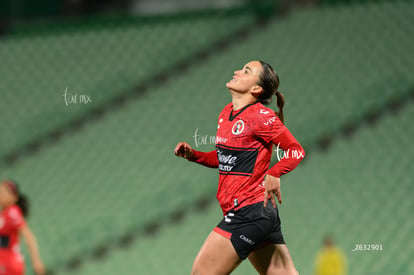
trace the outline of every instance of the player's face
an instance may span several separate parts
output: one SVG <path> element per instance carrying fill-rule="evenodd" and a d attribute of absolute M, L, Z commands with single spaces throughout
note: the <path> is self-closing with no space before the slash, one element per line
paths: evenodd
<path fill-rule="evenodd" d="M 3 208 L 15 203 L 15 196 L 4 183 L 1 183 L 0 186 L 0 207 Z"/>
<path fill-rule="evenodd" d="M 263 69 L 261 63 L 258 61 L 252 61 L 248 63 L 240 70 L 235 71 L 232 79 L 225 85 L 229 89 L 240 93 L 244 93 L 248 92 L 259 85 L 257 85 L 260 75 Z"/>

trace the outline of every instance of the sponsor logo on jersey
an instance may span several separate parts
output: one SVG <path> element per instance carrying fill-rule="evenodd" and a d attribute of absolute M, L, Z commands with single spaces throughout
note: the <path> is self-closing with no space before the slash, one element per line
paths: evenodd
<path fill-rule="evenodd" d="M 270 112 L 264 109 L 260 109 L 260 112 L 258 113 L 263 114 L 267 114 Z"/>
<path fill-rule="evenodd" d="M 267 120 L 268 121 L 263 124 L 266 126 L 267 126 L 275 122 L 276 121 L 276 117 L 274 116 L 275 117 L 271 117 L 271 118 Z"/>
<path fill-rule="evenodd" d="M 227 142 L 227 138 L 223 138 L 223 137 L 216 136 L 215 143 L 216 144 L 222 143 L 223 144 Z"/>
<path fill-rule="evenodd" d="M 236 164 L 237 156 L 234 156 L 230 154 L 225 154 L 222 150 L 218 149 L 217 150 L 218 154 L 219 166 L 219 170 L 225 172 L 229 172 L 233 169 Z"/>
<path fill-rule="evenodd" d="M 254 166 L 257 158 L 258 152 L 258 148 L 239 148 L 233 147 L 217 144 L 216 147 L 219 163 L 219 174 L 232 174 L 246 176 L 250 176 L 253 172 Z"/>
<path fill-rule="evenodd" d="M 232 132 L 234 135 L 238 135 L 242 133 L 243 132 L 245 127 L 244 122 L 243 120 L 238 120 L 233 126 L 232 128 Z"/>

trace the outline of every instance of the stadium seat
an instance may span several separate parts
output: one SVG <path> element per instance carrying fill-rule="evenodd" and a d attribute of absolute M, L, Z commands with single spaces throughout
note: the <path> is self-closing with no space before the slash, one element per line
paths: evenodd
<path fill-rule="evenodd" d="M 41 244 L 41 251 L 47 264 L 63 273 L 62 267 L 77 255 L 86 262 L 76 274 L 138 274 L 163 274 L 166 267 L 152 260 L 161 256 L 171 274 L 188 273 L 195 254 L 205 238 L 221 215 L 217 205 L 204 212 L 195 212 L 178 225 L 165 226 L 156 237 L 142 237 L 129 249 L 111 252 L 106 260 L 99 262 L 90 261 L 90 253 L 101 245 L 112 245 L 126 232 L 138 232 L 153 222 L 164 222 L 177 210 L 194 208 L 195 203 L 206 196 L 214 197 L 217 186 L 217 174 L 215 170 L 197 166 L 174 156 L 173 150 L 178 141 L 186 141 L 199 151 L 213 151 L 218 112 L 231 100 L 225 84 L 232 76 L 234 71 L 250 60 L 261 59 L 273 65 L 279 74 L 286 99 L 286 125 L 304 146 L 313 146 L 321 137 L 336 135 L 344 124 L 358 121 L 371 110 L 386 110 L 389 101 L 406 97 L 413 84 L 414 54 L 411 49 L 414 44 L 413 1 L 399 1 L 292 10 L 284 19 L 276 18 L 243 40 L 234 42 L 232 46 L 204 61 L 193 65 L 190 70 L 175 74 L 172 80 L 149 90 L 143 97 L 129 99 L 122 108 L 111 110 L 103 118 L 94 121 L 15 165 L 0 170 L 0 177 L 15 177 L 32 200 L 33 214 L 29 221 Z M 366 126 L 350 139 L 337 140 L 327 152 L 312 152 L 310 159 L 290 175 L 283 177 L 283 203 L 280 208 L 285 236 L 298 269 L 310 275 L 315 254 L 325 233 L 330 231 L 346 253 L 352 275 L 381 274 L 410 274 L 414 268 L 402 251 L 413 252 L 408 239 L 414 223 L 407 219 L 412 211 L 410 165 L 413 108 L 411 104 L 395 116 L 389 115 L 374 126 Z M 170 25 L 157 24 L 122 26 L 118 28 L 39 36 L 3 38 L 0 44 L 1 72 L 5 80 L 0 83 L 4 102 L 0 111 L 4 122 L 0 155 L 46 133 L 51 129 L 98 106 L 116 94 L 135 85 L 209 45 L 212 39 L 218 39 L 254 21 L 251 14 L 233 18 L 206 18 L 175 22 Z M 62 94 L 66 87 L 89 94 L 94 102 L 88 105 L 64 106 Z M 383 243 L 384 251 L 353 253 L 352 248 L 359 243 Z M 196 132 L 206 138 L 206 144 L 196 144 L 194 138 Z M 237 274 L 251 274 L 252 270 L 247 264 Z M 148 36 L 148 44 L 139 44 L 140 39 Z"/>

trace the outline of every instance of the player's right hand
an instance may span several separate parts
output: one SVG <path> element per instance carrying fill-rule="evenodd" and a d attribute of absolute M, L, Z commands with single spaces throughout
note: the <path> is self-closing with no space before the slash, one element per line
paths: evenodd
<path fill-rule="evenodd" d="M 176 156 L 185 158 L 186 159 L 190 159 L 192 158 L 194 154 L 193 150 L 190 145 L 189 145 L 185 142 L 181 142 L 177 144 L 174 151 Z"/>

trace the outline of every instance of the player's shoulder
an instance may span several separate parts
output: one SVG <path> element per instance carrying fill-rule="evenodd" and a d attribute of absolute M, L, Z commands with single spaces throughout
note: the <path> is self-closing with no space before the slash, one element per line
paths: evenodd
<path fill-rule="evenodd" d="M 225 105 L 220 113 L 221 114 L 223 114 L 227 112 L 232 109 L 232 103 L 228 103 L 230 104 Z"/>
<path fill-rule="evenodd" d="M 233 104 L 231 102 L 229 103 L 228 104 L 224 106 L 223 110 L 232 109 L 233 108 Z"/>
<path fill-rule="evenodd" d="M 268 117 L 272 117 L 276 116 L 276 114 L 274 110 L 266 106 L 259 102 L 255 104 L 251 107 L 250 114 L 259 119 L 261 118 Z"/>
<path fill-rule="evenodd" d="M 8 206 L 6 210 L 7 215 L 11 218 L 18 218 L 23 216 L 22 211 L 19 206 L 15 205 Z"/>
<path fill-rule="evenodd" d="M 15 204 L 11 205 L 8 209 L 9 213 L 17 214 L 22 215 L 22 211 L 20 207 L 18 205 Z"/>
<path fill-rule="evenodd" d="M 267 107 L 261 103 L 256 103 L 251 110 L 250 115 L 249 115 L 252 122 L 253 120 L 256 125 L 270 126 L 274 127 L 277 126 L 282 126 L 283 124 L 273 109 Z"/>

